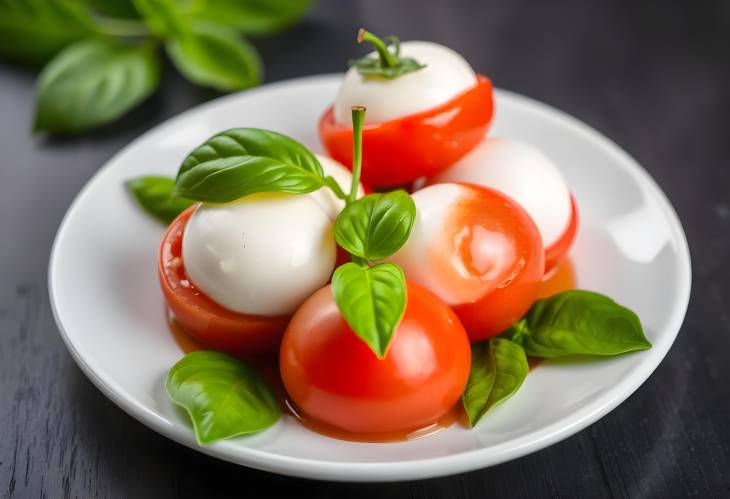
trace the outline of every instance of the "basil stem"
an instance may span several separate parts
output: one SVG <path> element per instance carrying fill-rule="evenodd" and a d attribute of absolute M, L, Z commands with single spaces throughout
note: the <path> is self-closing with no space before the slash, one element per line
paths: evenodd
<path fill-rule="evenodd" d="M 390 51 L 386 45 L 380 38 L 364 29 L 363 27 L 358 30 L 357 39 L 358 43 L 366 42 L 372 44 L 379 54 L 380 60 L 383 67 L 395 67 L 398 63 L 397 57 L 392 53 Z"/>
<path fill-rule="evenodd" d="M 362 131 L 366 110 L 365 106 L 352 106 L 353 137 L 353 150 L 352 173 L 352 180 L 350 192 L 347 201 L 348 205 L 356 199 L 361 176 L 362 162 Z"/>

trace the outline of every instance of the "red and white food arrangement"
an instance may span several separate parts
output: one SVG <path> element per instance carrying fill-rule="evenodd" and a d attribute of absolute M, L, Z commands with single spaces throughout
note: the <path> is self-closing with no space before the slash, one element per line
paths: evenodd
<path fill-rule="evenodd" d="M 357 40 L 373 44 L 377 51 L 353 62 L 333 103 L 320 120 L 320 135 L 332 157 L 318 156 L 293 139 L 270 130 L 238 127 L 211 137 L 185 157 L 176 178 L 149 177 L 132 180 L 128 185 L 145 210 L 170 223 L 159 247 L 158 274 L 171 322 L 201 345 L 171 368 L 165 385 L 172 401 L 188 412 L 200 444 L 265 430 L 287 410 L 308 427 L 341 438 L 370 441 L 396 440 L 424 434 L 423 428 L 440 429 L 460 418 L 473 427 L 488 411 L 517 392 L 529 370 L 528 359 L 583 355 L 615 355 L 651 347 L 635 314 L 607 297 L 564 284 L 557 294 L 542 298 L 547 278 L 567 256 L 578 230 L 578 207 L 557 165 L 531 145 L 485 136 L 493 114 L 492 85 L 453 50 L 428 42 L 386 43 L 362 29 Z M 426 178 L 413 193 L 396 188 Z"/>

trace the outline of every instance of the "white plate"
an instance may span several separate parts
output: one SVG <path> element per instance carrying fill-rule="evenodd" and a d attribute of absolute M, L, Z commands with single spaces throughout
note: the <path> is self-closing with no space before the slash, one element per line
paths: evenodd
<path fill-rule="evenodd" d="M 588 126 L 548 106 L 510 92 L 496 91 L 497 113 L 491 135 L 525 140 L 544 150 L 561 167 L 581 209 L 581 227 L 572 256 L 579 286 L 604 293 L 637 311 L 654 346 L 650 350 L 611 359 L 580 363 L 546 362 L 530 373 L 522 389 L 470 431 L 456 425 L 434 436 L 400 443 L 356 443 L 332 439 L 307 430 L 289 416 L 261 434 L 198 448 L 189 424 L 168 400 L 162 384 L 167 371 L 183 354 L 167 328 L 155 268 L 155 253 L 163 228 L 134 205 L 123 189 L 125 179 L 151 173 L 173 174 L 187 152 L 213 134 L 232 127 L 251 126 L 273 129 L 292 136 L 317 151 L 322 151 L 316 132 L 317 117 L 335 96 L 339 78 L 329 75 L 292 80 L 217 99 L 184 113 L 153 129 L 118 153 L 91 179 L 72 204 L 59 229 L 50 259 L 49 288 L 55 317 L 65 343 L 81 369 L 112 400 L 136 419 L 171 439 L 222 459 L 273 472 L 311 478 L 348 481 L 404 480 L 451 474 L 492 465 L 530 453 L 570 436 L 606 414 L 633 393 L 660 363 L 678 334 L 688 303 L 691 279 L 689 253 L 683 230 L 668 200 L 647 173 L 622 150 Z"/>

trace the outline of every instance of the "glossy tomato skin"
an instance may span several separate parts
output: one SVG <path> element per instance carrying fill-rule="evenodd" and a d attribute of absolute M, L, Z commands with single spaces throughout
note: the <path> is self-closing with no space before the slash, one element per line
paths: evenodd
<path fill-rule="evenodd" d="M 574 197 L 571 194 L 571 211 L 570 220 L 567 227 L 558 240 L 551 245 L 545 248 L 545 275 L 550 275 L 567 256 L 576 238 L 579 224 L 579 216 L 578 207 Z"/>
<path fill-rule="evenodd" d="M 454 163 L 477 145 L 485 135 L 493 116 L 493 93 L 491 81 L 479 74 L 477 84 L 446 103 L 433 109 L 377 124 L 366 125 L 363 130 L 362 180 L 366 184 L 375 187 L 398 186 L 411 182 L 418 178 L 432 176 Z M 352 163 L 352 127 L 336 123 L 330 106 L 320 119 L 319 128 L 320 137 L 330 155 L 335 159 L 350 168 Z"/>
<path fill-rule="evenodd" d="M 182 213 L 170 224 L 163 237 L 158 252 L 158 275 L 161 287 L 169 312 L 172 317 L 183 330 L 209 348 L 226 352 L 235 355 L 270 355 L 276 352 L 288 323 L 289 316 L 269 317 L 236 313 L 222 307 L 193 286 L 187 278 L 182 257 L 182 243 L 185 226 L 197 206 L 193 206 Z"/>
<path fill-rule="evenodd" d="M 299 411 L 307 417 L 346 431 L 360 434 L 409 431 L 429 425 L 448 412 L 461 396 L 468 377 L 470 365 L 470 345 L 464 329 L 450 308 L 431 292 L 416 284 L 408 283 L 408 302 L 406 311 L 384 359 L 380 360 L 352 331 L 341 316 L 332 295 L 331 285 L 321 289 L 306 301 L 295 314 L 283 338 L 280 353 L 280 371 L 286 390 Z"/>

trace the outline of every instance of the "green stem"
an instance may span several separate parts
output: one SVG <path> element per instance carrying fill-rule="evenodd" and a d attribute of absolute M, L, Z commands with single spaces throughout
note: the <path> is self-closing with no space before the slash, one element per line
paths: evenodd
<path fill-rule="evenodd" d="M 348 205 L 356 200 L 360 181 L 362 165 L 362 131 L 366 110 L 365 106 L 352 106 L 353 138 L 353 149 L 352 172 L 352 181 L 350 191 L 346 202 Z"/>
<path fill-rule="evenodd" d="M 144 23 L 140 21 L 122 19 L 107 17 L 97 17 L 96 19 L 100 33 L 110 36 L 119 37 L 144 37 L 152 35 L 149 29 Z"/>
<path fill-rule="evenodd" d="M 368 42 L 374 46 L 378 53 L 383 67 L 395 67 L 398 63 L 397 57 L 392 53 L 390 51 L 384 42 L 378 37 L 362 28 L 360 28 L 358 32 L 357 39 L 358 43 Z"/>

